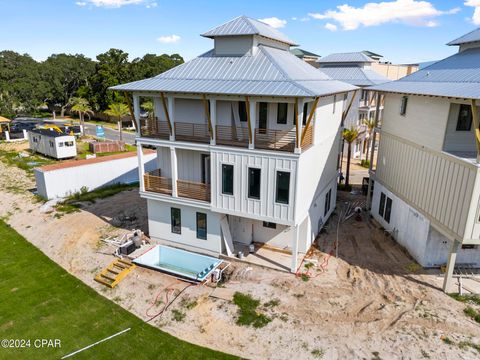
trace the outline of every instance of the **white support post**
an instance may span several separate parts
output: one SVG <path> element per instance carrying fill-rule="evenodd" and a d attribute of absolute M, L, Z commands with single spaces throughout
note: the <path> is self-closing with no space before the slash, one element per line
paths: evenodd
<path fill-rule="evenodd" d="M 449 290 L 451 285 L 456 259 L 457 253 L 461 246 L 461 242 L 457 240 L 454 240 L 452 247 L 449 254 L 447 265 L 447 267 L 444 279 L 443 288 L 443 290 L 446 294 Z"/>
<path fill-rule="evenodd" d="M 7 142 L 10 141 L 10 135 L 9 131 L 5 131 L 5 139 Z"/>
<path fill-rule="evenodd" d="M 143 152 L 142 144 L 141 143 L 137 143 L 137 155 L 138 159 L 139 179 L 139 188 L 141 192 L 145 191 L 144 177 L 145 173 L 144 165 Z"/>
<path fill-rule="evenodd" d="M 139 137 L 141 136 L 140 130 L 141 126 L 140 121 L 140 97 L 137 95 L 133 95 L 133 103 L 134 115 L 134 119 L 136 126 L 136 130 L 138 138 Z"/>
<path fill-rule="evenodd" d="M 210 99 L 210 116 L 212 131 L 212 137 L 210 141 L 211 146 L 216 144 L 216 132 L 217 116 L 216 99 Z"/>
<path fill-rule="evenodd" d="M 294 229 L 294 234 L 292 242 L 292 250 L 291 267 L 291 271 L 292 273 L 296 273 L 298 265 L 297 262 L 298 252 L 299 232 L 299 225 L 296 225 Z"/>
<path fill-rule="evenodd" d="M 170 139 L 171 141 L 175 141 L 175 128 L 174 124 L 175 112 L 174 114 L 175 106 L 175 99 L 173 96 L 169 96 L 167 97 L 168 103 L 168 108 L 167 106 L 170 121 L 172 132 L 171 136 L 170 134 Z"/>
<path fill-rule="evenodd" d="M 178 197 L 177 185 L 178 173 L 177 160 L 176 151 L 174 147 L 170 147 L 170 152 L 171 174 L 172 180 L 171 178 L 172 184 L 172 196 L 174 197 Z"/>
<path fill-rule="evenodd" d="M 23 131 L 23 138 L 26 140 L 28 140 L 28 134 L 26 129 L 21 130 Z"/>
<path fill-rule="evenodd" d="M 297 114 L 296 125 L 295 132 L 296 130 L 296 135 L 295 140 L 296 138 L 294 153 L 299 154 L 301 153 L 301 141 L 300 139 L 302 131 L 303 121 L 303 113 L 304 101 L 303 99 L 299 99 L 297 105 Z M 297 139 L 298 136 L 298 141 Z"/>
<path fill-rule="evenodd" d="M 255 134 L 256 122 L 257 112 L 256 110 L 257 106 L 257 102 L 252 100 L 249 101 L 250 106 L 249 110 L 250 114 L 250 118 L 249 119 L 250 123 L 251 135 L 252 137 L 251 142 L 249 145 L 249 149 L 254 149 L 255 147 Z"/>

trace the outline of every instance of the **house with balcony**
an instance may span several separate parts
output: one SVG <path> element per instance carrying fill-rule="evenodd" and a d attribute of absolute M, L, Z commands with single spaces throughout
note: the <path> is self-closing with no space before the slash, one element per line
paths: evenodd
<path fill-rule="evenodd" d="M 149 232 L 151 238 L 170 245 L 213 255 L 233 255 L 254 245 L 267 245 L 292 254 L 287 270 L 297 270 L 297 254 L 306 252 L 335 207 L 338 151 L 344 95 L 355 88 L 348 84 L 333 80 L 290 53 L 290 47 L 295 44 L 283 34 L 258 20 L 240 16 L 201 35 L 213 40 L 213 49 L 192 60 L 152 78 L 116 86 L 111 89 L 133 95 L 133 110 L 137 125 L 137 139 L 140 175 L 140 195 L 147 199 Z M 142 148 L 147 146 L 157 150 L 157 170 L 145 173 Z M 154 106 L 154 116 L 140 122 L 141 102 L 152 99 Z"/>
<path fill-rule="evenodd" d="M 351 93 L 347 97 L 344 103 L 346 108 L 344 109 L 346 116 L 343 123 L 344 128 L 349 128 L 353 127 L 358 128 L 361 135 L 359 137 L 352 147 L 352 157 L 358 159 L 366 159 L 370 136 L 365 121 L 368 120 L 373 122 L 378 110 L 380 118 L 383 107 L 382 99 L 377 99 L 377 94 L 373 91 L 369 90 L 367 87 L 384 83 L 391 81 L 384 76 L 379 74 L 371 69 L 372 65 L 377 60 L 368 56 L 363 52 L 353 52 L 349 53 L 335 53 L 316 60 L 319 65 L 319 70 L 333 79 L 347 83 L 359 87 L 359 90 Z M 368 52 L 374 56 L 379 55 Z"/>
<path fill-rule="evenodd" d="M 452 41 L 447 45 L 460 47 L 457 53 L 397 81 L 375 86 L 370 89 L 381 92 L 385 98 L 385 105 L 381 128 L 377 163 L 371 174 L 374 184 L 371 213 L 410 253 L 423 267 L 437 267 L 448 263 L 444 286 L 444 290 L 448 290 L 455 263 L 459 267 L 480 267 L 480 139 L 478 109 L 480 95 L 480 28 L 470 33 Z"/>

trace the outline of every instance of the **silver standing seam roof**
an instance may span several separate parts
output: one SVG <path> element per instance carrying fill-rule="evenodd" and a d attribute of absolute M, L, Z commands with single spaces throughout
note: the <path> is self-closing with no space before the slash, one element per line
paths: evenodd
<path fill-rule="evenodd" d="M 135 92 L 169 92 L 263 96 L 311 97 L 322 96 L 354 90 L 356 87 L 330 78 L 288 51 L 259 44 L 258 49 L 254 55 L 232 56 L 216 56 L 214 49 L 192 60 L 151 78 L 111 87 L 111 90 Z"/>
<path fill-rule="evenodd" d="M 319 63 L 370 63 L 375 61 L 368 56 L 361 52 L 349 52 L 347 53 L 334 53 L 321 58 L 316 61 Z"/>
<path fill-rule="evenodd" d="M 384 76 L 370 69 L 366 69 L 356 66 L 328 66 L 319 68 L 318 71 L 322 72 L 331 78 L 336 80 L 345 82 L 355 86 L 359 86 L 362 87 L 376 85 L 384 83 L 391 81 L 391 80 Z"/>
<path fill-rule="evenodd" d="M 380 91 L 409 94 L 416 94 L 470 99 L 480 99 L 480 47 L 465 50 L 435 63 L 401 79 L 384 84 L 371 87 L 371 89 Z"/>
<path fill-rule="evenodd" d="M 480 41 L 480 28 L 478 28 L 454 40 L 450 41 L 447 45 L 451 46 Z"/>

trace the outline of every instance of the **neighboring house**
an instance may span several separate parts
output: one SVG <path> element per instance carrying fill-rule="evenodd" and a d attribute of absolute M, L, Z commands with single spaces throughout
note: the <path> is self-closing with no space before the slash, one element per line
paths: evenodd
<path fill-rule="evenodd" d="M 29 146 L 32 151 L 43 154 L 50 157 L 58 159 L 71 158 L 77 155 L 75 136 L 66 134 L 50 129 L 33 129 L 28 131 Z"/>
<path fill-rule="evenodd" d="M 374 60 L 371 65 L 371 69 L 382 76 L 386 77 L 390 80 L 397 80 L 414 72 L 419 70 L 419 64 L 393 64 L 386 61 L 382 61 L 383 57 L 382 55 L 374 53 L 370 51 L 363 51 L 362 53 Z"/>
<path fill-rule="evenodd" d="M 361 134 L 352 147 L 352 158 L 361 158 L 366 156 L 370 135 L 364 123 L 365 120 L 374 120 L 377 108 L 379 112 L 379 118 L 384 104 L 377 104 L 377 100 L 375 92 L 364 88 L 371 86 L 384 83 L 391 80 L 375 72 L 371 67 L 375 60 L 361 52 L 353 52 L 351 53 L 341 53 L 331 54 L 318 60 L 319 70 L 331 78 L 336 80 L 341 81 L 360 87 L 362 89 L 352 93 L 346 98 L 344 103 L 346 116 L 343 124 L 345 128 L 358 128 Z"/>
<path fill-rule="evenodd" d="M 150 238 L 176 246 L 205 253 L 231 255 L 255 242 L 266 244 L 292 252 L 291 271 L 297 271 L 297 252 L 305 253 L 334 209 L 336 196 L 337 162 L 344 94 L 356 88 L 350 85 L 330 79 L 289 52 L 294 43 L 277 30 L 257 20 L 240 16 L 201 35 L 214 40 L 214 48 L 194 59 L 152 78 L 112 87 L 113 90 L 133 93 L 134 117 L 140 126 L 140 102 L 151 98 L 154 103 L 156 121 L 147 121 L 147 127 L 138 127 L 137 140 L 141 173 L 140 194 L 147 199 Z M 157 170 L 148 173 L 143 170 L 142 146 L 156 147 L 158 155 Z"/>
<path fill-rule="evenodd" d="M 478 100 L 480 96 L 480 28 L 448 44 L 459 46 L 459 52 L 398 81 L 372 87 L 374 91 L 381 91 L 385 97 L 385 103 L 376 168 L 372 175 L 375 180 L 371 213 L 410 253 L 423 267 L 436 267 L 448 263 L 444 289 L 448 288 L 455 260 L 458 266 L 480 266 L 480 176 Z"/>
<path fill-rule="evenodd" d="M 290 50 L 291 53 L 296 56 L 300 59 L 317 68 L 319 67 L 317 61 L 320 57 L 321 56 L 311 52 L 310 52 L 300 48 L 294 48 Z"/>

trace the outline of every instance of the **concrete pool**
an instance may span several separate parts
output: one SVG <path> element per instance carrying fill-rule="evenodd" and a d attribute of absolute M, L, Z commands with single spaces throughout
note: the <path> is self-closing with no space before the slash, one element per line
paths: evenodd
<path fill-rule="evenodd" d="M 137 258 L 133 260 L 135 264 L 157 270 L 188 279 L 201 282 L 205 280 L 222 262 L 222 260 L 212 257 L 162 245 L 156 245 L 145 253 Z"/>

